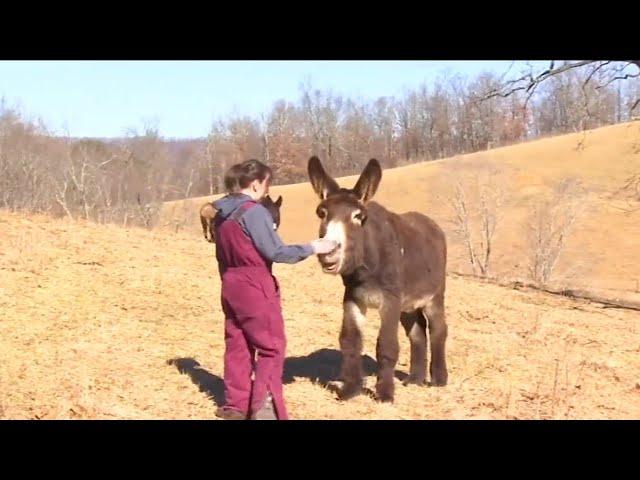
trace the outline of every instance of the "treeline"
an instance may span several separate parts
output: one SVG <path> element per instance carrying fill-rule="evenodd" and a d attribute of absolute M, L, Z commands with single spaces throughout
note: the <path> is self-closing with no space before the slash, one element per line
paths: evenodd
<path fill-rule="evenodd" d="M 549 135 L 582 130 L 629 120 L 633 114 L 632 107 L 640 96 L 640 82 L 598 82 L 598 75 L 607 75 L 604 70 L 594 73 L 576 69 L 550 79 L 539 87 L 532 97 L 525 90 L 486 99 L 484 93 L 496 88 L 502 80 L 498 75 L 485 73 L 473 79 L 451 76 L 403 93 L 399 98 L 385 97 L 372 101 L 355 100 L 303 84 L 296 102 L 277 101 L 269 111 L 255 117 L 229 117 L 216 121 L 207 138 L 177 141 L 163 138 L 157 128 L 150 127 L 117 140 L 75 139 L 53 136 L 44 124 L 26 119 L 3 101 L 0 105 L 0 208 L 40 212 L 105 222 L 152 226 L 158 205 L 164 201 L 214 194 L 222 191 L 222 178 L 227 166 L 247 158 L 261 158 L 273 167 L 277 184 L 306 181 L 306 162 L 311 154 L 319 155 L 334 176 L 355 174 L 371 156 L 380 159 L 386 168 L 486 149 Z"/>

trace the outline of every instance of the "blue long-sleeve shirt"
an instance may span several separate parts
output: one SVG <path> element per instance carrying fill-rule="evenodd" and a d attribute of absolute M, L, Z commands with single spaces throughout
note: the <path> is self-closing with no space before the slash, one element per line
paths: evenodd
<path fill-rule="evenodd" d="M 272 216 L 264 206 L 259 204 L 245 212 L 240 219 L 240 223 L 244 231 L 252 240 L 257 249 L 263 257 L 272 262 L 293 264 L 302 261 L 314 253 L 311 245 L 286 245 L 274 229 Z M 214 202 L 214 206 L 218 211 L 217 215 L 225 218 L 232 214 L 238 207 L 251 198 L 243 194 L 230 194 Z"/>

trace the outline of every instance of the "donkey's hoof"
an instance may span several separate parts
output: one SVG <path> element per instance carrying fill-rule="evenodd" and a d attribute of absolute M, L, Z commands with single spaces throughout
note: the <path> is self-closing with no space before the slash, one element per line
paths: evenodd
<path fill-rule="evenodd" d="M 393 403 L 394 399 L 394 391 L 393 386 L 383 385 L 385 386 L 378 386 L 376 389 L 376 398 L 378 402 L 385 403 Z"/>
<path fill-rule="evenodd" d="M 435 368 L 431 367 L 430 374 L 431 380 L 428 386 L 442 387 L 447 385 L 448 377 L 448 372 L 446 367 Z"/>
<path fill-rule="evenodd" d="M 404 379 L 402 383 L 404 386 L 413 385 L 423 386 L 428 385 L 424 376 L 419 376 L 409 375 L 408 377 Z"/>
<path fill-rule="evenodd" d="M 344 385 L 338 392 L 338 396 L 339 400 L 344 401 L 349 400 L 362 394 L 363 390 L 361 385 Z"/>
<path fill-rule="evenodd" d="M 378 393 L 376 397 L 377 401 L 381 403 L 393 403 L 394 401 L 394 395 L 391 393 Z"/>
<path fill-rule="evenodd" d="M 447 379 L 434 379 L 427 384 L 431 387 L 443 387 L 447 385 Z"/>

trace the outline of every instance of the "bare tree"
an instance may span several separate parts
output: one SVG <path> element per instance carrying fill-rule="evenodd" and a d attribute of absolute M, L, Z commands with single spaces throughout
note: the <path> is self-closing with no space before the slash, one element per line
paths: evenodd
<path fill-rule="evenodd" d="M 635 174 L 628 179 L 624 185 L 624 189 L 631 193 L 629 194 L 633 200 L 640 202 L 640 174 Z"/>
<path fill-rule="evenodd" d="M 137 200 L 137 212 L 139 217 L 142 221 L 142 225 L 147 228 L 151 228 L 156 217 L 159 211 L 159 207 L 156 202 L 151 202 L 143 203 L 141 198 L 138 193 Z M 126 224 L 126 218 L 125 220 L 125 226 Z"/>
<path fill-rule="evenodd" d="M 629 177 L 618 191 L 614 192 L 612 196 L 616 196 L 620 195 L 627 201 L 627 206 L 622 208 L 623 211 L 627 213 L 634 213 L 640 211 L 640 174 L 634 174 Z"/>
<path fill-rule="evenodd" d="M 546 104 L 552 109 L 559 108 L 566 115 L 572 105 L 581 105 L 580 122 L 580 130 L 584 131 L 589 128 L 627 119 L 632 120 L 637 118 L 633 113 L 640 104 L 640 85 L 636 79 L 634 83 L 635 89 L 631 88 L 627 89 L 627 100 L 623 102 L 620 86 L 615 91 L 609 86 L 620 81 L 640 78 L 640 60 L 615 61 L 607 60 L 584 60 L 582 61 L 566 61 L 559 65 L 554 61 L 550 62 L 549 67 L 540 72 L 535 73 L 533 68 L 519 77 L 501 82 L 496 87 L 484 91 L 476 92 L 475 96 L 480 101 L 486 101 L 495 97 L 505 98 L 522 91 L 526 93 L 525 108 L 540 85 L 547 84 L 550 79 L 558 80 L 563 75 L 578 70 L 585 70 L 586 73 L 581 81 L 581 101 L 562 101 L 552 100 Z M 633 190 L 635 176 L 631 177 L 623 189 Z M 578 149 L 584 148 L 585 135 L 578 143 Z M 547 131 L 557 133 L 557 125 L 552 125 Z M 620 111 L 624 102 L 628 107 L 626 114 Z M 596 123 L 589 124 L 595 117 Z"/>
<path fill-rule="evenodd" d="M 69 219 L 73 221 L 74 217 L 69 207 L 68 198 L 68 189 L 70 182 L 69 178 L 64 174 L 63 178 L 59 179 L 56 184 L 55 199 L 64 211 Z"/>
<path fill-rule="evenodd" d="M 392 160 L 396 156 L 395 147 L 395 133 L 394 129 L 395 119 L 395 111 L 393 107 L 393 99 L 388 99 L 382 96 L 374 103 L 373 118 L 373 122 L 376 137 L 380 139 L 383 145 L 383 158 L 388 161 Z"/>
<path fill-rule="evenodd" d="M 582 191 L 579 181 L 572 179 L 562 179 L 554 188 L 549 198 L 540 201 L 533 209 L 529 222 L 529 273 L 532 280 L 539 285 L 545 285 L 549 282 L 572 227 L 580 212 L 580 203 Z"/>
<path fill-rule="evenodd" d="M 340 144 L 344 146 L 343 153 L 344 160 L 343 166 L 347 171 L 351 171 L 361 167 L 368 158 L 373 146 L 374 130 L 369 109 L 365 103 L 347 100 L 344 110 L 344 116 L 340 131 Z"/>
<path fill-rule="evenodd" d="M 469 258 L 473 273 L 477 275 L 478 260 L 475 248 L 475 243 L 472 234 L 472 230 L 470 224 L 470 218 L 469 207 L 465 192 L 465 190 L 458 181 L 455 187 L 455 192 L 450 201 L 454 211 L 456 227 L 455 233 L 461 237 L 465 244 Z"/>
<path fill-rule="evenodd" d="M 276 103 L 264 122 L 264 130 L 263 135 L 265 139 L 265 149 L 264 158 L 268 160 L 274 171 L 275 178 L 282 183 L 291 183 L 302 181 L 306 178 L 306 166 L 304 162 L 309 153 L 309 146 L 304 137 L 303 114 L 292 104 L 283 101 Z"/>
<path fill-rule="evenodd" d="M 79 145 L 79 157 L 78 161 L 72 158 L 69 160 L 69 177 L 72 183 L 73 189 L 75 191 L 83 211 L 84 219 L 90 220 L 90 213 L 95 204 L 95 197 L 90 190 L 94 181 L 94 177 L 90 163 L 85 145 Z"/>
<path fill-rule="evenodd" d="M 620 62 L 615 62 L 608 60 L 584 60 L 582 61 L 566 61 L 559 65 L 554 61 L 550 61 L 549 67 L 540 72 L 535 72 L 533 68 L 519 77 L 502 82 L 493 88 L 477 93 L 477 99 L 486 100 L 496 97 L 507 97 L 517 92 L 522 91 L 526 92 L 525 107 L 533 96 L 540 85 L 552 78 L 569 71 L 582 68 L 590 68 L 583 84 L 588 85 L 593 79 L 597 72 L 601 81 L 597 84 L 596 89 L 603 88 L 617 81 L 640 77 L 640 60 L 632 60 Z M 630 113 L 640 104 L 640 97 L 631 105 Z M 635 73 L 629 73 L 628 68 L 634 66 L 639 70 Z"/>
<path fill-rule="evenodd" d="M 512 77 L 484 74 L 470 79 L 454 75 L 404 92 L 399 98 L 381 98 L 372 102 L 350 99 L 303 85 L 300 98 L 294 102 L 279 101 L 258 121 L 254 118 L 233 116 L 217 121 L 206 139 L 169 140 L 160 136 L 157 125 L 147 122 L 141 134 L 131 130 L 123 138 L 106 141 L 71 140 L 53 136 L 41 123 L 25 120 L 18 111 L 0 100 L 0 208 L 44 212 L 78 218 L 146 225 L 151 221 L 147 206 L 192 195 L 212 195 L 224 190 L 223 175 L 229 164 L 252 157 L 265 159 L 274 169 L 276 183 L 292 183 L 306 179 L 305 160 L 312 152 L 323 156 L 331 169 L 341 175 L 355 174 L 362 160 L 371 156 L 382 157 L 386 166 L 438 158 L 487 149 L 543 135 L 582 130 L 629 119 L 640 101 L 639 61 L 618 62 L 606 61 L 552 62 L 548 68 Z M 465 190 L 470 225 L 477 256 L 472 262 L 479 275 L 491 261 L 493 243 L 487 235 L 497 228 L 488 215 L 485 224 L 480 220 L 483 198 L 479 191 Z M 460 214 L 463 196 L 454 189 Z M 487 190 L 484 201 L 490 206 L 491 194 Z M 459 188 L 471 188 L 462 181 Z M 626 191 L 633 192 L 632 181 Z"/>
<path fill-rule="evenodd" d="M 476 168 L 472 167 L 472 172 L 465 175 L 458 173 L 453 189 L 448 198 L 453 215 L 454 232 L 464 244 L 472 271 L 474 275 L 487 276 L 489 271 L 495 231 L 500 218 L 499 213 L 504 197 L 504 189 L 500 187 L 498 177 L 501 172 L 491 165 Z"/>
<path fill-rule="evenodd" d="M 305 124 L 306 130 L 312 141 L 312 151 L 321 155 L 326 158 L 328 163 L 335 165 L 335 171 L 341 174 L 346 173 L 344 166 L 345 156 L 348 152 L 341 143 L 340 133 L 344 108 L 343 100 L 340 96 L 336 96 L 331 92 L 323 92 L 312 89 L 311 85 L 308 83 L 301 86 L 302 93 L 301 108 L 304 113 Z"/>
<path fill-rule="evenodd" d="M 224 191 L 224 182 L 223 176 L 226 169 L 226 159 L 224 154 L 221 150 L 224 142 L 225 132 L 225 128 L 223 122 L 219 121 L 213 124 L 207 139 L 206 153 L 209 195 L 213 195 L 217 191 Z"/>

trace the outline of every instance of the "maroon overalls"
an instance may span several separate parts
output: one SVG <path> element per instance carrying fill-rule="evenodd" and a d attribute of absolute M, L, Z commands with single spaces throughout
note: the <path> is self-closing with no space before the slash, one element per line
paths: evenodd
<path fill-rule="evenodd" d="M 225 336 L 224 379 L 226 403 L 225 408 L 236 410 L 249 415 L 261 409 L 270 391 L 277 417 L 282 420 L 288 418 L 284 402 L 282 380 L 286 342 L 280 299 L 279 284 L 271 272 L 272 264 L 259 253 L 250 238 L 243 230 L 239 222 L 244 213 L 259 204 L 249 199 L 225 219 L 216 220 L 216 254 L 222 281 L 221 298 L 225 319 Z M 252 372 L 254 376 L 252 385 Z"/>

